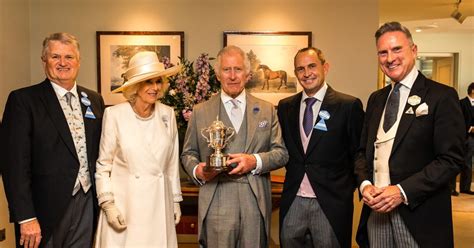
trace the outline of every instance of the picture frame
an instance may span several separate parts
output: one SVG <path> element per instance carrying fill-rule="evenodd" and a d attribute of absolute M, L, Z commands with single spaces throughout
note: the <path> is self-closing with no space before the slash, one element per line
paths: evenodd
<path fill-rule="evenodd" d="M 302 31 L 255 32 L 225 31 L 223 34 L 223 46 L 234 45 L 239 47 L 245 51 L 251 62 L 251 71 L 252 75 L 245 89 L 255 96 L 270 102 L 276 106 L 279 100 L 292 95 L 302 90 L 302 88 L 298 83 L 294 71 L 294 66 L 293 59 L 298 50 L 312 45 L 312 32 Z"/>
<path fill-rule="evenodd" d="M 176 65 L 180 61 L 179 57 L 184 57 L 184 31 L 96 31 L 97 57 L 98 85 L 98 91 L 102 96 L 106 105 L 114 105 L 126 100 L 121 93 L 112 93 L 112 90 L 123 84 L 122 74 L 128 69 L 128 62 L 133 55 L 141 51 L 155 51 L 161 61 L 163 56 L 168 57 L 172 63 Z"/>

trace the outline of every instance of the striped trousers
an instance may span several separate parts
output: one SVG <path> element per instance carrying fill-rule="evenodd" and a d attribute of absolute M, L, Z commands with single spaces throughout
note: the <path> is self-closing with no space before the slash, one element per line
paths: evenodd
<path fill-rule="evenodd" d="M 373 211 L 370 214 L 367 225 L 368 230 L 369 242 L 371 248 L 393 248 L 397 247 L 402 248 L 419 248 L 419 246 L 409 231 L 403 220 L 400 215 L 397 209 L 396 209 L 388 213 L 380 213 Z"/>

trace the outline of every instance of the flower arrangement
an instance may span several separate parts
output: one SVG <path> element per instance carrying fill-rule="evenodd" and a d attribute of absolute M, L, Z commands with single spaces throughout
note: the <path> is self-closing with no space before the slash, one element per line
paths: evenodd
<path fill-rule="evenodd" d="M 161 103 L 174 107 L 180 137 L 184 137 L 187 126 L 187 124 L 191 117 L 194 105 L 207 100 L 213 95 L 218 93 L 220 89 L 220 84 L 217 80 L 214 70 L 209 61 L 215 58 L 209 58 L 208 54 L 203 53 L 193 62 L 192 62 L 180 57 L 180 62 L 182 66 L 181 72 L 176 75 L 169 78 L 169 90 L 161 100 Z M 165 68 L 167 68 L 174 66 L 167 57 L 162 57 Z"/>

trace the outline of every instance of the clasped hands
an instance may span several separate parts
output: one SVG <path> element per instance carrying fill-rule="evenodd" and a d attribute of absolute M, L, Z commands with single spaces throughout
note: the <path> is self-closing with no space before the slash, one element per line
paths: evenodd
<path fill-rule="evenodd" d="M 368 185 L 363 188 L 362 194 L 364 203 L 370 207 L 374 211 L 382 213 L 387 213 L 391 211 L 401 204 L 404 200 L 400 190 L 398 186 L 392 185 L 380 188 L 372 185 Z"/>
<path fill-rule="evenodd" d="M 233 175 L 243 175 L 251 171 L 256 168 L 257 161 L 254 155 L 248 154 L 240 153 L 238 154 L 228 154 L 230 158 L 226 163 L 228 165 L 233 164 L 237 164 L 237 166 L 227 173 Z M 221 172 L 212 171 L 208 171 L 204 170 L 206 163 L 202 162 L 197 165 L 195 172 L 197 178 L 201 180 L 208 181 L 212 180 L 216 176 Z"/>

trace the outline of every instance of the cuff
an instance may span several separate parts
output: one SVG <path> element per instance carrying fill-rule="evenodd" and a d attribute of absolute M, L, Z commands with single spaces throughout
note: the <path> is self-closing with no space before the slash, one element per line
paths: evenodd
<path fill-rule="evenodd" d="M 362 195 L 363 191 L 363 190 L 366 186 L 371 185 L 373 184 L 368 180 L 364 180 L 359 187 L 359 190 Z"/>
<path fill-rule="evenodd" d="M 18 222 L 18 224 L 23 224 L 37 219 L 38 218 L 35 217 L 31 218 L 24 220 Z"/>
<path fill-rule="evenodd" d="M 196 174 L 196 170 L 198 166 L 199 165 L 196 165 L 193 170 L 193 178 L 194 178 L 196 182 L 198 182 L 199 185 L 202 185 L 206 182 L 203 180 L 201 180 L 197 178 Z"/>
<path fill-rule="evenodd" d="M 395 185 L 400 189 L 404 202 L 405 205 L 408 205 L 408 199 L 403 189 L 400 184 Z"/>
<path fill-rule="evenodd" d="M 263 163 L 261 158 L 259 154 L 252 154 L 256 159 L 256 167 L 255 169 L 251 171 L 252 175 L 257 175 L 261 173 L 262 167 L 262 163 Z"/>

